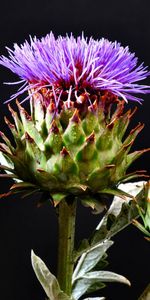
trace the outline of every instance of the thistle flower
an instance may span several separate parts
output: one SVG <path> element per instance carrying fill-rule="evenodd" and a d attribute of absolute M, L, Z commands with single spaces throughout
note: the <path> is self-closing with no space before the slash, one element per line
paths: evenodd
<path fill-rule="evenodd" d="M 8 49 L 10 58 L 2 57 L 0 63 L 19 75 L 24 84 L 18 92 L 10 98 L 12 99 L 28 90 L 29 94 L 31 113 L 27 113 L 21 105 L 17 102 L 19 114 L 8 106 L 14 120 L 14 125 L 7 118 L 5 120 L 13 135 L 16 144 L 14 148 L 5 134 L 0 133 L 4 143 L 0 143 L 0 150 L 1 168 L 8 173 L 1 175 L 13 178 L 16 182 L 10 190 L 15 193 L 21 191 L 27 194 L 39 190 L 48 192 L 56 204 L 70 194 L 81 199 L 86 203 L 94 207 L 97 199 L 101 193 L 119 194 L 123 196 L 124 192 L 117 190 L 118 183 L 143 175 L 140 171 L 128 175 L 126 172 L 131 163 L 147 150 L 142 150 L 129 153 L 131 147 L 137 135 L 142 129 L 144 125 L 140 124 L 130 132 L 128 137 L 124 138 L 127 127 L 134 112 L 128 111 L 124 113 L 124 104 L 127 99 L 141 101 L 133 95 L 139 93 L 143 94 L 149 91 L 149 87 L 137 84 L 139 80 L 146 78 L 149 74 L 146 68 L 141 65 L 137 67 L 137 58 L 129 52 L 128 47 L 124 48 L 116 42 L 112 43 L 104 39 L 96 41 L 91 38 L 88 42 L 83 36 L 76 39 L 72 36 L 60 37 L 56 41 L 52 33 L 41 40 L 34 38 L 30 43 L 26 42 L 20 47 L 15 44 L 14 51 Z"/>
<path fill-rule="evenodd" d="M 46 36 L 40 39 L 34 38 L 30 38 L 30 43 L 26 41 L 23 45 L 19 46 L 14 43 L 14 50 L 8 49 L 9 58 L 2 56 L 0 60 L 0 64 L 8 68 L 20 77 L 22 85 L 18 92 L 9 99 L 13 99 L 28 90 L 33 94 L 38 91 L 42 92 L 43 88 L 46 88 L 46 94 L 52 92 L 58 107 L 60 99 L 70 102 L 70 99 L 80 102 L 79 96 L 84 92 L 88 95 L 108 92 L 127 101 L 130 100 L 141 102 L 141 98 L 135 96 L 135 94 L 143 94 L 149 92 L 149 86 L 137 84 L 138 82 L 146 78 L 149 74 L 146 67 L 141 64 L 137 67 L 137 59 L 134 53 L 130 53 L 128 47 L 122 47 L 118 42 L 111 42 L 103 38 L 99 40 L 95 40 L 91 37 L 89 40 L 82 35 L 76 39 L 73 35 L 64 37 L 55 38 L 52 32 Z M 47 96 L 47 102 L 50 103 L 49 97 Z M 87 97 L 90 106 L 90 97 Z M 13 84 L 18 84 L 18 81 Z"/>

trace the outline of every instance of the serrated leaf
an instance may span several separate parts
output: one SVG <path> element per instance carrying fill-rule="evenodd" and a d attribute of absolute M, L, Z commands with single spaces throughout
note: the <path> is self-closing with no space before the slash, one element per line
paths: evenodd
<path fill-rule="evenodd" d="M 70 300 L 72 299 L 61 290 L 58 282 L 56 278 L 48 269 L 45 264 L 39 257 L 34 254 L 33 250 L 32 249 L 31 255 L 31 259 L 33 268 L 37 277 L 43 288 L 46 294 L 50 300 Z"/>

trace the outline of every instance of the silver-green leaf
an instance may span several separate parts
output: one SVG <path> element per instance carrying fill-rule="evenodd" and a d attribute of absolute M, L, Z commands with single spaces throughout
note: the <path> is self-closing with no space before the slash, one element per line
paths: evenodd
<path fill-rule="evenodd" d="M 61 290 L 58 282 L 56 278 L 49 270 L 43 261 L 37 256 L 35 254 L 32 249 L 31 255 L 31 259 L 33 268 L 37 277 L 43 288 L 46 294 L 50 300 L 73 300 Z"/>
<path fill-rule="evenodd" d="M 128 279 L 127 279 L 123 276 L 112 272 L 106 271 L 92 271 L 94 272 L 89 272 L 79 278 L 78 279 L 76 282 L 72 292 L 72 296 L 73 296 L 75 300 L 77 300 L 84 294 L 90 291 L 91 285 L 94 292 L 98 288 L 96 287 L 103 288 L 104 284 L 102 283 L 107 282 L 118 282 L 126 284 L 130 286 L 130 283 Z"/>
<path fill-rule="evenodd" d="M 78 278 L 79 277 L 83 276 L 84 274 L 88 272 L 95 267 L 100 260 L 106 252 L 109 247 L 113 244 L 113 242 L 109 240 L 105 240 L 104 242 L 101 242 L 96 245 L 92 247 L 88 250 L 83 253 L 78 262 L 74 271 L 72 279 L 72 283 L 74 283 Z"/>
<path fill-rule="evenodd" d="M 135 197 L 136 200 L 131 200 L 129 197 L 124 200 L 118 197 L 115 197 L 108 211 L 104 216 L 98 225 L 94 234 L 92 242 L 93 245 L 98 243 L 103 240 L 112 238 L 112 237 L 120 231 L 131 223 L 133 219 L 137 218 L 140 215 L 136 206 L 136 201 L 138 203 L 142 202 L 145 197 L 145 193 L 144 184 L 146 182 L 135 182 L 133 183 L 121 184 L 119 187 L 120 189 L 125 191 Z M 109 220 L 111 224 L 108 229 L 108 222 Z"/>

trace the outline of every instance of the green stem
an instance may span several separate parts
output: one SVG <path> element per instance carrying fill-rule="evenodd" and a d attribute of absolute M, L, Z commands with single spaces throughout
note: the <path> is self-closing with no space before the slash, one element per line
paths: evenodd
<path fill-rule="evenodd" d="M 72 281 L 72 277 L 74 266 L 73 252 L 74 248 L 75 223 L 76 213 L 76 201 L 70 201 L 62 200 L 59 205 L 58 212 L 58 224 L 59 228 L 58 245 L 58 270 L 57 277 L 61 288 L 67 295 L 71 295 Z"/>

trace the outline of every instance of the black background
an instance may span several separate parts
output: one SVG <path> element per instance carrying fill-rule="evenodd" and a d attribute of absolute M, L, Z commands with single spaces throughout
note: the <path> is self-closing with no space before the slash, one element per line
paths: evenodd
<path fill-rule="evenodd" d="M 80 34 L 83 30 L 85 35 L 97 38 L 105 37 L 113 41 L 116 40 L 121 42 L 124 46 L 129 45 L 131 51 L 136 52 L 140 62 L 144 61 L 146 65 L 150 65 L 150 3 L 148 0 L 104 1 L 99 0 L 61 1 L 46 0 L 36 1 L 7 1 L 2 2 L 0 8 L 0 54 L 6 54 L 5 45 L 12 47 L 14 42 L 21 43 L 31 35 L 43 36 L 51 30 L 57 35 L 73 32 L 75 36 Z M 44 300 L 44 293 L 33 272 L 30 261 L 30 253 L 31 247 L 46 263 L 52 272 L 56 274 L 57 234 L 57 221 L 54 209 L 48 203 L 38 210 L 36 207 L 36 198 L 28 199 L 20 199 L 18 196 L 0 200 L 0 299 L 7 300 Z M 149 265 L 150 244 L 146 241 L 138 230 L 130 226 L 118 235 L 115 239 L 115 243 L 109 251 L 109 267 L 108 269 L 126 276 L 130 280 L 132 284 L 131 288 L 125 286 L 120 284 L 108 284 L 106 288 L 97 294 L 101 296 L 107 296 L 107 300 L 136 300 L 144 288 L 150 280 L 150 263 Z M 138 105 L 138 111 L 132 123 L 133 126 L 140 121 L 146 124 L 144 129 L 138 138 L 133 149 L 141 149 L 149 146 L 149 134 L 150 126 L 149 122 L 150 100 L 150 96 L 146 95 L 142 106 Z M 99 220 L 100 216 L 93 216 L 88 209 L 79 207 L 78 211 L 77 226 L 77 239 L 87 237 Z M 9 98 L 14 89 L 2 84 L 3 81 L 10 81 L 17 78 L 7 70 L 1 67 L 0 74 L 0 122 L 0 128 L 6 130 L 3 120 L 3 115 L 8 114 L 6 105 L 3 104 L 5 100 Z M 149 154 L 146 154 L 132 167 L 138 169 L 146 169 L 150 174 Z M 7 190 L 11 182 L 2 179 L 0 182 L 1 193 Z M 134 105 L 130 103 L 126 106 L 133 107 Z M 150 79 L 146 81 L 150 83 Z"/>

